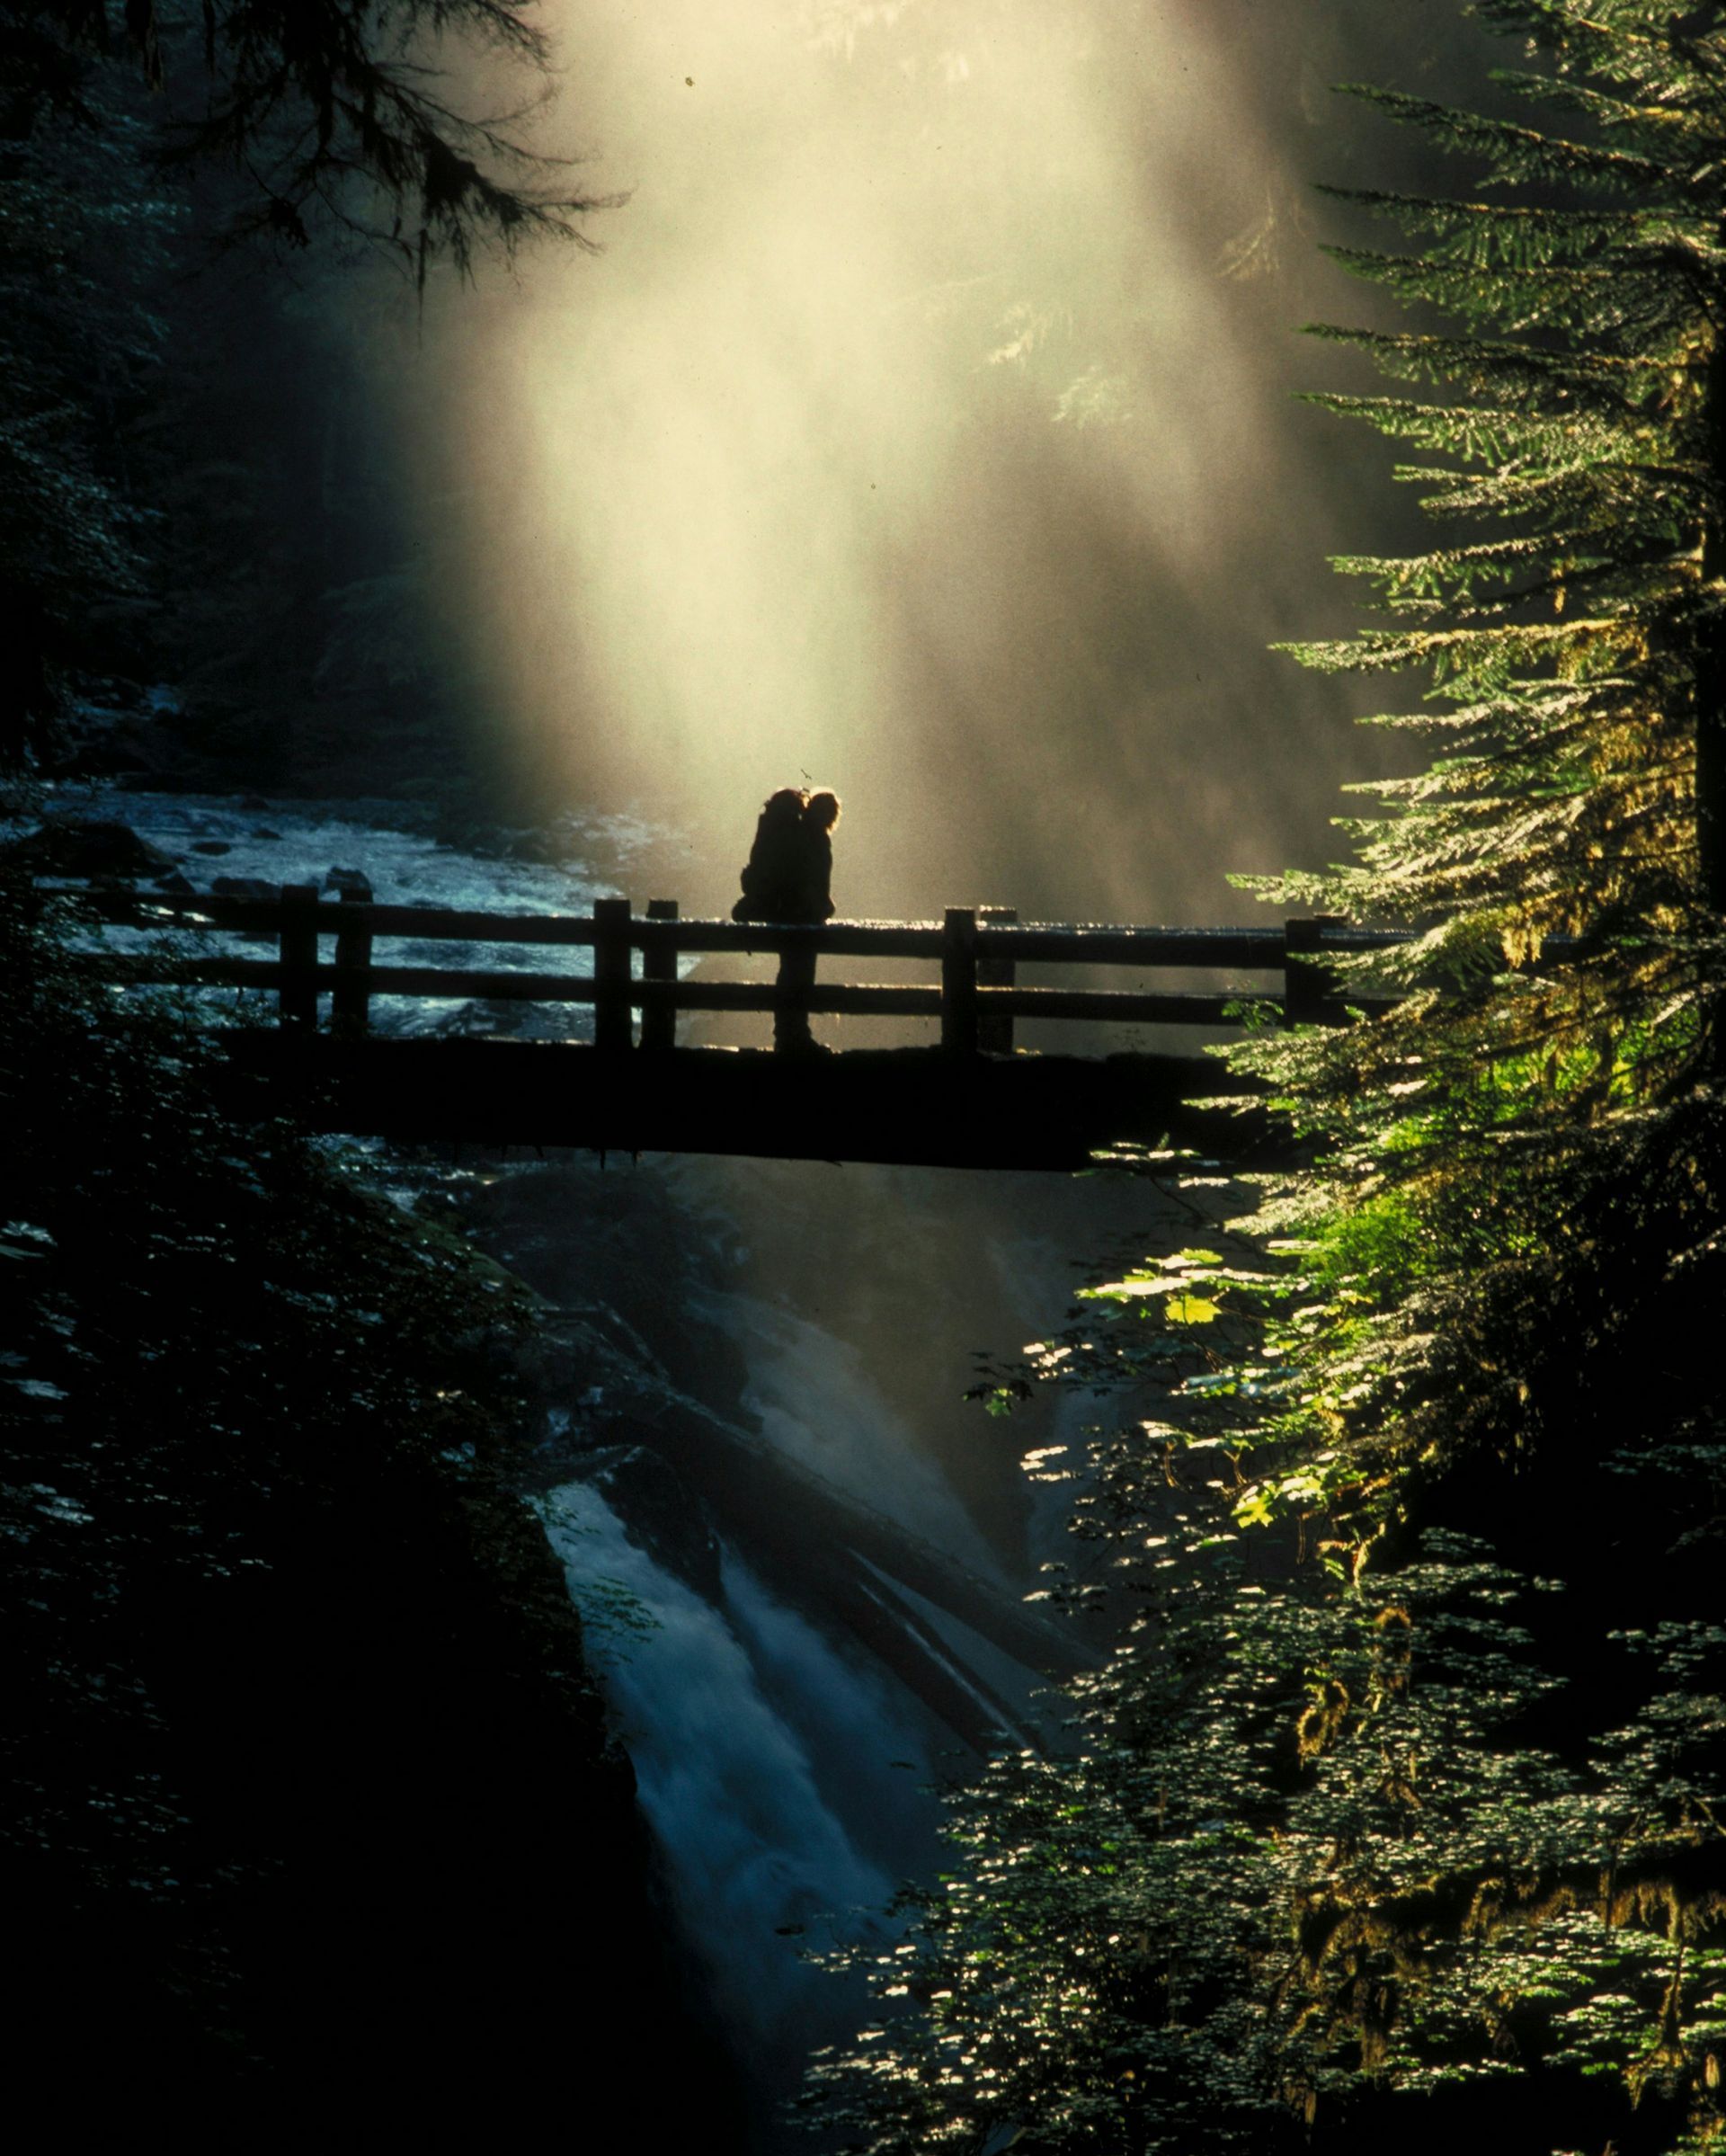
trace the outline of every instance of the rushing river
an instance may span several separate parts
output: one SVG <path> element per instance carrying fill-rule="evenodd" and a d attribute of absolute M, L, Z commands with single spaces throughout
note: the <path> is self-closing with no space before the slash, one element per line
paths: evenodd
<path fill-rule="evenodd" d="M 1031 1664 L 1079 1666 L 1101 1643 L 1061 1635 L 1023 1606 L 1045 1559 L 1070 1558 L 1063 1491 L 1025 1480 L 1021 1452 L 1077 1439 L 1088 1403 L 1062 1396 L 1001 1424 L 961 1400 L 975 1350 L 1010 1355 L 1066 1315 L 1076 1262 L 1154 1231 L 1157 1193 L 1129 1181 L 649 1155 L 632 1167 L 565 1156 L 416 1163 L 401 1169 L 404 1198 L 441 1191 L 484 1242 L 558 1306 L 623 1345 L 603 1381 L 546 1407 L 546 1457 L 532 1495 L 565 1570 L 670 1878 L 688 1957 L 723 2023 L 755 2101 L 760 2149 L 808 2145 L 776 2117 L 813 2046 L 841 2038 L 867 2015 L 859 1988 L 815 1969 L 807 1956 L 837 1939 L 888 1936 L 894 1887 L 939 1867 L 940 1785 L 968 1775 L 989 1747 L 1062 1742 L 1060 1706 Z M 676 837 L 618 819 L 533 840 L 537 860 L 451 849 L 392 804 L 236 801 L 76 786 L 50 796 L 49 814 L 121 821 L 168 854 L 199 892 L 223 879 L 327 883 L 333 872 L 362 871 L 379 901 L 500 910 L 587 911 L 595 896 L 647 877 Z M 403 1002 L 387 1022 L 407 1030 L 583 1032 L 592 1016 L 583 1007 Z M 520 954 L 467 946 L 451 961 L 505 965 Z"/>

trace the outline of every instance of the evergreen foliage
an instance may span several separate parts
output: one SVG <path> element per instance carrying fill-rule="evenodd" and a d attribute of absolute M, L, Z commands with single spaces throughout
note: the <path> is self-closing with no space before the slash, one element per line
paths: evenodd
<path fill-rule="evenodd" d="M 545 100 L 552 68 L 548 43 L 525 0 L 203 0 L 198 11 L 153 0 L 127 0 L 120 39 L 112 38 L 106 0 L 12 0 L 0 13 L 0 58 L 13 101 L 13 133 L 26 132 L 44 112 L 86 122 L 97 117 L 87 94 L 95 59 L 121 42 L 147 85 L 167 96 L 158 155 L 166 167 L 216 163 L 245 177 L 247 199 L 230 227 L 233 239 L 262 233 L 298 247 L 332 224 L 396 254 L 423 284 L 430 261 L 445 255 L 467 272 L 477 248 L 547 236 L 592 248 L 579 220 L 606 202 L 567 185 L 566 163 L 531 148 L 520 129 L 527 113 Z M 494 116 L 450 97 L 441 67 L 447 40 L 467 65 L 535 85 L 525 104 Z"/>
<path fill-rule="evenodd" d="M 1320 331 L 1368 353 L 1392 390 L 1317 400 L 1404 443 L 1439 541 L 1420 556 L 1339 562 L 1373 588 L 1387 625 L 1295 655 L 1321 671 L 1427 674 L 1426 706 L 1377 722 L 1423 736 L 1432 758 L 1357 822 L 1352 863 L 1261 887 L 1281 903 L 1413 931 L 1399 949 L 1342 960 L 1343 993 L 1401 1000 L 1348 1027 L 1253 1034 L 1237 1052 L 1309 1139 L 1313 1161 L 1247 1225 L 1092 1288 L 1080 1323 L 992 1389 L 995 1407 L 1037 1378 L 1117 1390 L 1127 1424 L 1095 1440 L 1077 1524 L 1090 1578 L 1055 1577 L 1057 1599 L 1131 1590 L 1140 1611 L 1120 1650 L 1077 1694 L 1075 1758 L 1006 1757 L 954 1806 L 955 1867 L 877 1970 L 882 2023 L 817 2071 L 813 2101 L 871 2151 L 1453 2147 L 1472 2132 L 1510 2150 L 1717 2150 L 1726 2139 L 1726 1633 L 1719 1622 L 1726 1427 L 1694 1374 L 1726 1291 L 1726 1125 L 1716 1090 L 1725 808 L 1726 29 L 1713 7 L 1680 20 L 1656 0 L 1481 0 L 1478 15 L 1520 44 L 1500 111 L 1474 113 L 1382 90 L 1353 93 L 1455 155 L 1467 173 L 1457 200 L 1349 192 L 1349 211 L 1399 225 L 1414 252 L 1335 251 L 1412 310 L 1402 331 Z"/>
<path fill-rule="evenodd" d="M 111 665 L 147 604 L 151 531 L 127 444 L 160 369 L 165 325 L 151 301 L 173 245 L 181 214 L 144 171 L 144 129 L 111 83 L 85 81 L 79 106 L 90 127 L 24 124 L 0 139 L 0 608 L 9 627 L 0 668 L 0 761 L 16 761 L 27 744 L 44 742 L 82 671 Z"/>
<path fill-rule="evenodd" d="M 0 662 L 0 764 L 154 774 L 203 762 L 210 783 L 262 782 L 363 793 L 396 771 L 422 786 L 449 761 L 426 737 L 449 723 L 450 655 L 394 501 L 393 441 L 376 395 L 390 334 L 413 335 L 393 277 L 347 275 L 356 227 L 383 236 L 385 255 L 418 273 L 442 251 L 465 263 L 492 238 L 509 247 L 556 222 L 528 165 L 510 167 L 523 192 L 518 209 L 457 201 L 418 221 L 411 191 L 381 212 L 387 192 L 331 117 L 330 168 L 297 195 L 272 163 L 283 145 L 324 156 L 308 76 L 322 36 L 348 38 L 352 67 L 399 68 L 416 95 L 441 95 L 421 48 L 440 11 L 218 10 L 215 74 L 198 32 L 169 9 L 152 32 L 166 75 L 159 94 L 118 31 L 102 50 L 100 9 L 0 4 L 0 599 L 10 632 Z M 296 200 L 294 236 L 330 242 L 285 276 L 268 246 L 235 247 L 245 233 L 289 234 L 273 203 Z M 236 87 L 240 67 L 269 71 L 271 28 L 306 39 L 274 73 L 271 98 Z M 245 102 L 249 134 L 207 135 L 224 101 Z M 530 68 L 547 58 L 532 39 L 506 48 Z M 338 102 L 350 93 L 338 69 L 324 85 Z"/>
<path fill-rule="evenodd" d="M 1364 346 L 1384 373 L 1426 394 L 1315 399 L 1415 448 L 1398 477 L 1419 486 L 1445 543 L 1408 559 L 1345 558 L 1336 566 L 1371 583 L 1392 626 L 1294 654 L 1322 671 L 1428 671 L 1427 708 L 1377 721 L 1426 737 L 1434 753 L 1418 777 L 1373 786 L 1390 812 L 1346 824 L 1359 846 L 1352 865 L 1264 887 L 1286 903 L 1417 931 L 1401 950 L 1343 961 L 1344 986 L 1399 993 L 1401 1007 L 1366 1025 L 1252 1042 L 1241 1061 L 1271 1078 L 1320 1147 L 1319 1170 L 1268 1216 L 1310 1237 L 1307 1333 L 1293 1359 L 1323 1381 L 1291 1396 L 1311 1425 L 1341 1422 L 1395 1433 L 1452 1299 L 1492 1264 L 1579 1251 L 1572 1185 L 1584 1154 L 1616 1122 L 1657 1113 L 1713 1072 L 1720 1022 L 1726 596 L 1721 579 L 1726 345 L 1721 328 L 1726 40 L 1687 30 L 1654 5 L 1491 0 L 1481 13 L 1548 63 L 1499 77 L 1517 102 L 1544 102 L 1555 123 L 1537 128 L 1375 90 L 1353 93 L 1483 170 L 1475 198 L 1441 202 L 1366 192 L 1343 198 L 1425 241 L 1416 256 L 1334 250 L 1345 265 L 1445 323 L 1391 335 L 1321 332 Z M 1364 1538 L 1393 1511 L 1401 1484 L 1383 1483 L 1384 1509 L 1354 1521 Z"/>

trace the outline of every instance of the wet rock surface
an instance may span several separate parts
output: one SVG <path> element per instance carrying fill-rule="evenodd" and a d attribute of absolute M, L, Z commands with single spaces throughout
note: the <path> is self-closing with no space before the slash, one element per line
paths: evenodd
<path fill-rule="evenodd" d="M 580 1480 L 615 1501 L 630 1539 L 707 1600 L 720 1598 L 720 1544 L 716 1522 L 698 1480 L 677 1463 L 723 1460 L 747 1434 L 746 1367 L 737 1342 L 693 1316 L 686 1292 L 705 1270 L 684 1220 L 646 1182 L 585 1164 L 554 1165 L 425 1192 L 417 1202 L 423 1216 L 447 1221 L 544 1298 L 548 1306 L 534 1332 L 505 1349 L 510 1377 L 524 1397 L 523 1447 L 508 1469 L 515 1485 L 536 1495 Z"/>
<path fill-rule="evenodd" d="M 716 1278 L 719 1268 L 714 1247 L 703 1244 L 690 1215 L 662 1181 L 619 1166 L 607 1171 L 591 1156 L 562 1156 L 523 1172 L 468 1183 L 432 1199 L 488 1253 L 513 1270 L 567 1319 L 590 1328 L 588 1344 L 620 1374 L 627 1368 L 719 1410 L 740 1404 L 747 1382 L 747 1363 L 738 1342 L 690 1311 L 690 1294 Z M 652 1412 L 645 1394 L 636 1406 Z"/>
<path fill-rule="evenodd" d="M 40 876 L 134 878 L 158 876 L 175 869 L 175 858 L 120 822 L 58 816 L 44 824 L 36 831 L 0 847 L 0 859 Z"/>
<path fill-rule="evenodd" d="M 630 1524 L 631 1538 L 639 1541 L 658 1564 L 706 1600 L 716 1604 L 722 1599 L 721 1546 L 707 1511 L 688 1483 L 660 1454 L 640 1445 L 602 1447 L 586 1454 L 580 1464 L 581 1479 L 598 1491 Z"/>

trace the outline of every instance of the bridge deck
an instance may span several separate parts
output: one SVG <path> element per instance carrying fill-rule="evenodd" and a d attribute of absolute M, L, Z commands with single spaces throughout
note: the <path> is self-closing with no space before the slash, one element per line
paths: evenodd
<path fill-rule="evenodd" d="M 289 1030 L 236 1035 L 229 1047 L 233 1106 L 289 1105 L 316 1128 L 408 1141 L 570 1146 L 618 1153 L 681 1152 L 957 1167 L 1068 1171 L 1084 1167 L 1093 1151 L 1118 1143 L 1191 1149 L 1227 1163 L 1267 1164 L 1270 1140 L 1264 1114 L 1239 1098 L 1244 1083 L 1214 1058 L 1134 1054 L 1097 1058 L 1021 1054 L 957 1058 L 927 1047 L 788 1056 L 759 1050 L 689 1047 L 615 1053 L 580 1044 L 475 1039 L 356 1038 Z"/>

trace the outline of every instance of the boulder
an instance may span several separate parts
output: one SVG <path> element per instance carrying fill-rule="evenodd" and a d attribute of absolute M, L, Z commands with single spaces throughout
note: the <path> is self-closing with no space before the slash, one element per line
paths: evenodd
<path fill-rule="evenodd" d="M 131 827 L 116 821 L 87 819 L 54 819 L 26 836 L 0 848 L 0 858 L 46 877 L 130 878 L 164 874 L 175 867 L 175 858 L 138 834 Z"/>
<path fill-rule="evenodd" d="M 699 1497 L 665 1457 L 639 1444 L 607 1447 L 586 1457 L 581 1476 L 610 1502 L 623 1520 L 626 1537 L 703 1599 L 717 1606 L 723 1597 L 721 1544 Z"/>

